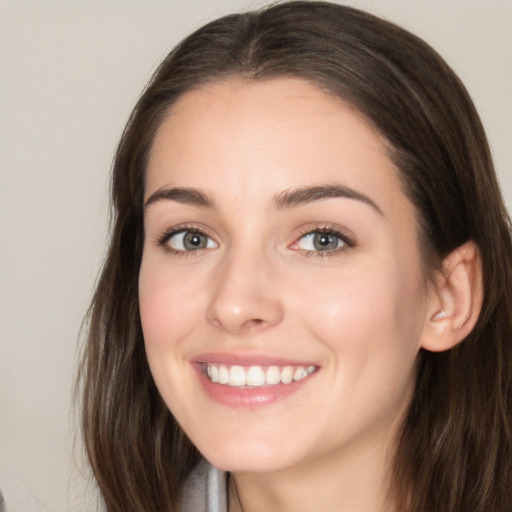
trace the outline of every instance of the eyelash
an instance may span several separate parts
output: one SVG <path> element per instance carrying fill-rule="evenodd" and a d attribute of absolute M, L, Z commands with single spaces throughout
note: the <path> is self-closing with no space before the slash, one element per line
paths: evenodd
<path fill-rule="evenodd" d="M 324 225 L 311 228 L 311 227 L 304 228 L 299 236 L 292 245 L 296 245 L 301 239 L 308 235 L 316 234 L 320 233 L 337 237 L 343 244 L 341 247 L 335 249 L 322 251 L 314 250 L 307 250 L 295 249 L 307 257 L 318 258 L 323 258 L 337 256 L 349 249 L 353 248 L 357 245 L 355 240 L 337 227 L 330 225 Z"/>
<path fill-rule="evenodd" d="M 334 226 L 326 225 L 315 227 L 310 227 L 303 229 L 291 246 L 296 245 L 304 236 L 320 233 L 337 237 L 343 244 L 340 248 L 322 251 L 315 250 L 293 249 L 308 257 L 315 257 L 322 258 L 335 256 L 349 249 L 353 248 L 357 245 L 354 239 Z M 170 247 L 168 241 L 175 235 L 188 232 L 197 233 L 211 240 L 214 240 L 206 231 L 195 226 L 190 226 L 184 225 L 166 231 L 156 239 L 156 243 L 166 251 L 174 255 L 185 257 L 192 256 L 201 251 L 201 249 L 193 250 L 180 250 Z"/>
<path fill-rule="evenodd" d="M 185 225 L 183 226 L 179 226 L 166 231 L 161 235 L 157 238 L 156 243 L 160 246 L 167 252 L 177 256 L 185 257 L 194 256 L 194 253 L 200 252 L 201 249 L 195 250 L 180 250 L 172 248 L 168 243 L 171 238 L 176 235 L 182 233 L 190 232 L 199 234 L 213 241 L 213 238 L 204 230 L 195 226 L 189 226 Z"/>

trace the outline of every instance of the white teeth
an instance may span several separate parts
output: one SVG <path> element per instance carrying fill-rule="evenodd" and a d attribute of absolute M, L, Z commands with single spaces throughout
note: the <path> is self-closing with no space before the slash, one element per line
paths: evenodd
<path fill-rule="evenodd" d="M 275 385 L 280 383 L 281 381 L 281 375 L 279 367 L 275 366 L 272 366 L 267 369 L 266 376 L 266 384 L 269 385 Z"/>
<path fill-rule="evenodd" d="M 229 381 L 228 383 L 230 386 L 241 387 L 245 386 L 247 382 L 247 378 L 245 370 L 240 366 L 235 366 L 230 367 L 229 376 Z"/>
<path fill-rule="evenodd" d="M 306 377 L 308 374 L 306 369 L 302 367 L 298 367 L 295 371 L 293 375 L 293 380 L 296 381 L 300 380 Z"/>
<path fill-rule="evenodd" d="M 281 372 L 281 380 L 283 384 L 288 384 L 292 382 L 294 373 L 294 368 L 290 366 L 286 366 Z"/>
<path fill-rule="evenodd" d="M 205 373 L 212 382 L 235 387 L 253 387 L 272 386 L 282 384 L 289 384 L 294 381 L 298 381 L 304 379 L 315 371 L 315 366 L 288 366 L 280 367 L 275 365 L 267 368 L 266 370 L 260 366 L 243 367 L 239 365 L 230 366 L 207 363 L 205 366 Z"/>
<path fill-rule="evenodd" d="M 251 366 L 247 372 L 247 380 L 246 385 L 253 387 L 258 387 L 263 386 L 266 382 L 266 377 L 265 373 L 261 367 L 257 366 Z"/>
<path fill-rule="evenodd" d="M 229 371 L 227 367 L 223 365 L 222 364 L 219 368 L 219 378 L 218 382 L 221 384 L 228 384 L 229 382 Z"/>

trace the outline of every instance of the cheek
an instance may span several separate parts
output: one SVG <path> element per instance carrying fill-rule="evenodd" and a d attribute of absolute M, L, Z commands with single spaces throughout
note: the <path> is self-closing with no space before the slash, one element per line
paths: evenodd
<path fill-rule="evenodd" d="M 186 360 L 186 340 L 190 338 L 190 334 L 197 326 L 201 317 L 201 298 L 198 294 L 200 287 L 199 279 L 175 269 L 171 271 L 165 259 L 151 254 L 143 258 L 139 276 L 139 308 L 147 359 L 153 379 L 162 397 L 173 414 L 185 421 L 190 412 L 182 398 L 193 396 L 191 370 Z"/>
<path fill-rule="evenodd" d="M 305 298 L 300 305 L 300 315 L 307 323 L 318 338 L 322 339 L 334 353 L 344 357 L 349 353 L 353 356 L 360 358 L 362 364 L 381 358 L 393 363 L 400 362 L 402 358 L 409 360 L 414 358 L 417 351 L 423 305 L 419 274 L 415 268 L 405 274 L 399 267 L 395 260 L 381 261 L 380 266 L 363 265 L 359 268 L 352 268 L 350 272 L 312 281 L 300 291 L 300 295 Z"/>
<path fill-rule="evenodd" d="M 330 410 L 336 411 L 336 421 L 326 421 L 326 425 L 336 425 L 344 423 L 347 410 L 362 424 L 372 425 L 377 418 L 384 420 L 397 417 L 409 401 L 414 384 L 415 364 L 419 348 L 419 335 L 418 328 L 422 307 L 422 303 L 416 279 L 404 278 L 395 264 L 373 270 L 367 266 L 364 273 L 354 272 L 340 277 L 335 285 L 331 280 L 325 282 L 323 289 L 319 288 L 310 293 L 301 313 L 316 338 L 322 341 L 331 355 L 334 364 L 329 366 L 330 376 L 326 383 L 326 391 L 332 399 Z M 339 408 L 341 402 L 347 407 Z"/>
<path fill-rule="evenodd" d="M 149 356 L 153 348 L 161 350 L 173 347 L 193 329 L 200 317 L 199 305 L 201 301 L 198 292 L 201 288 L 199 278 L 192 275 L 184 276 L 175 269 L 171 272 L 165 262 L 153 257 L 143 258 L 139 278 L 139 303 L 141 320 L 145 342 Z"/>

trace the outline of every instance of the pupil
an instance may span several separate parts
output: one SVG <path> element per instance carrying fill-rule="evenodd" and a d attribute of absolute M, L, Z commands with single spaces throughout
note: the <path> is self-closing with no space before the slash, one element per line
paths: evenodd
<path fill-rule="evenodd" d="M 198 233 L 188 232 L 184 237 L 184 245 L 186 249 L 195 249 L 202 248 L 206 247 L 206 240 L 204 236 Z"/>
<path fill-rule="evenodd" d="M 319 250 L 323 250 L 336 249 L 337 247 L 337 237 L 324 233 L 317 233 L 314 237 L 314 243 L 315 249 Z"/>

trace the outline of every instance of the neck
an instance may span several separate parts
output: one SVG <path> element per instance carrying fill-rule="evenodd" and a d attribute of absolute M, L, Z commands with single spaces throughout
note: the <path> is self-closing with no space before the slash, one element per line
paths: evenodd
<path fill-rule="evenodd" d="M 391 469 L 391 464 L 385 446 L 374 446 L 361 452 L 361 447 L 351 453 L 329 453 L 319 459 L 303 463 L 297 468 L 291 468 L 270 473 L 238 473 L 230 475 L 229 486 L 229 512 L 309 512 L 314 509 L 327 512 L 389 512 L 395 509 L 388 499 Z"/>

